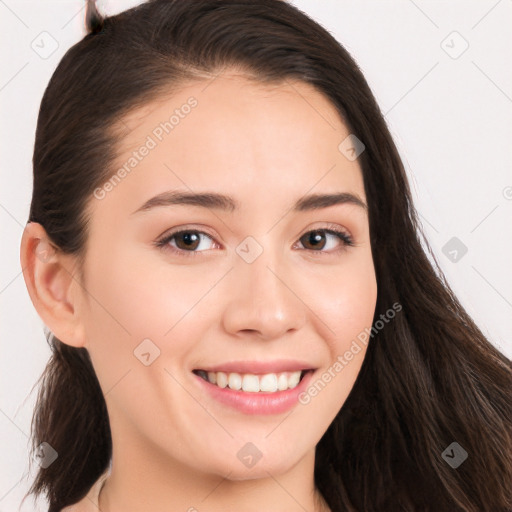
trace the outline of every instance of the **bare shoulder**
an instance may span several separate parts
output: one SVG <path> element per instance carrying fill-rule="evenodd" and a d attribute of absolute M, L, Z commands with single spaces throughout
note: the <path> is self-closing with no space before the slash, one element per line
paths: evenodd
<path fill-rule="evenodd" d="M 79 502 L 75 504 L 66 507 L 60 510 L 62 511 L 59 512 L 89 512 L 90 509 L 88 509 L 85 502 L 86 497 Z"/>
<path fill-rule="evenodd" d="M 76 503 L 63 508 L 60 512 L 98 512 L 98 499 L 100 491 L 104 483 L 110 472 L 108 471 L 101 475 L 99 479 L 95 482 L 87 494 L 80 501 Z"/>

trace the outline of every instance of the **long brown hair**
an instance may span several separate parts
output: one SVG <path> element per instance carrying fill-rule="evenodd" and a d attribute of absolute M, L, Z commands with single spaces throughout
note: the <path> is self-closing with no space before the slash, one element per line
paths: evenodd
<path fill-rule="evenodd" d="M 220 71 L 234 67 L 262 82 L 277 84 L 292 78 L 311 84 L 333 103 L 346 127 L 366 145 L 359 157 L 369 209 L 370 238 L 378 285 L 375 321 L 396 301 L 403 306 L 399 315 L 371 337 L 364 362 L 350 395 L 316 448 L 315 482 L 332 511 L 503 511 L 512 509 L 512 458 L 512 363 L 488 341 L 455 297 L 422 233 L 401 159 L 371 90 L 354 60 L 330 33 L 290 3 L 280 0 L 152 0 L 114 16 L 102 18 L 91 1 L 87 6 L 87 35 L 67 51 L 54 73 L 43 96 L 38 119 L 33 160 L 34 182 L 29 221 L 41 223 L 56 248 L 83 259 L 87 243 L 88 205 L 95 189 L 110 177 L 118 138 L 112 128 L 131 110 L 195 78 L 213 77 Z M 86 349 L 70 347 L 50 334 L 48 338 L 53 354 L 41 378 L 32 427 L 33 451 L 45 441 L 59 453 L 55 463 L 40 469 L 29 493 L 46 495 L 52 512 L 79 501 L 111 462 L 112 442 L 105 400 Z M 467 452 L 468 458 L 456 469 L 441 455 L 454 441 Z"/>

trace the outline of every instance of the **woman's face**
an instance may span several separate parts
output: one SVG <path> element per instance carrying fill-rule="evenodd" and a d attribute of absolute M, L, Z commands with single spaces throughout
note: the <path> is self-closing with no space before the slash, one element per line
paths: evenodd
<path fill-rule="evenodd" d="M 194 82 L 174 95 L 131 113 L 123 122 L 114 179 L 97 189 L 90 202 L 91 220 L 79 309 L 86 337 L 85 342 L 106 398 L 114 443 L 114 455 L 134 462 L 142 455 L 157 463 L 242 479 L 279 474 L 308 458 L 349 394 L 365 357 L 365 345 L 353 350 L 356 336 L 372 325 L 377 293 L 363 183 L 360 166 L 347 147 L 349 133 L 332 105 L 310 86 L 299 81 L 272 87 L 251 82 L 241 76 L 224 74 L 209 82 Z M 306 199 L 313 196 L 346 194 L 338 202 Z M 201 199 L 178 199 L 180 195 L 212 195 Z"/>

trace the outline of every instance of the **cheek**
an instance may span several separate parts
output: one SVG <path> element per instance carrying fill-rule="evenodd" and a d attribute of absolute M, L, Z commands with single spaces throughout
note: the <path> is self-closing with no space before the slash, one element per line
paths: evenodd
<path fill-rule="evenodd" d="M 325 327 L 322 331 L 322 337 L 329 342 L 332 357 L 342 354 L 353 339 L 366 328 L 371 326 L 374 316 L 377 297 L 377 284 L 373 262 L 370 251 L 364 252 L 354 252 L 334 270 L 332 268 L 324 270 L 324 275 L 320 275 L 315 278 L 315 293 L 312 297 L 314 310 L 325 323 Z"/>
<path fill-rule="evenodd" d="M 177 422 L 185 425 L 181 430 L 194 427 L 190 422 L 204 411 L 198 407 L 198 402 L 183 392 L 181 368 L 195 347 L 193 341 L 201 338 L 205 325 L 198 314 L 201 297 L 214 286 L 218 276 L 198 278 L 198 271 L 178 267 L 171 273 L 168 264 L 153 257 L 144 259 L 138 252 L 131 255 L 126 251 L 117 251 L 113 249 L 107 253 L 90 261 L 101 261 L 101 267 L 89 268 L 87 287 L 89 291 L 85 322 L 89 349 L 94 368 L 106 397 L 112 424 L 118 427 L 126 420 L 119 420 L 121 416 L 131 418 L 132 424 L 163 438 L 168 438 L 170 444 L 178 442 L 168 429 Z M 179 410 L 179 420 L 170 412 Z"/>
<path fill-rule="evenodd" d="M 222 271 L 201 272 L 196 265 L 177 265 L 173 267 L 163 258 L 156 257 L 149 251 L 133 251 L 116 249 L 122 245 L 112 243 L 107 250 L 100 252 L 91 248 L 89 267 L 87 271 L 87 307 L 84 313 L 88 344 L 91 356 L 95 361 L 100 380 L 105 387 L 109 388 L 131 368 L 141 366 L 136 357 L 140 346 L 148 348 L 152 357 L 156 354 L 163 355 L 172 349 L 173 364 L 179 365 L 195 347 L 191 340 L 201 338 L 205 326 L 204 299 L 222 276 Z M 166 357 L 154 360 L 159 365 Z"/>
<path fill-rule="evenodd" d="M 108 254 L 98 255 L 95 261 L 101 261 L 101 267 L 91 265 L 87 287 L 96 300 L 89 300 L 90 312 L 89 325 L 96 324 L 98 328 L 96 334 L 104 333 L 107 329 L 115 331 L 122 338 L 130 337 L 135 342 L 138 338 L 154 336 L 160 338 L 171 330 L 193 306 L 208 287 L 208 280 L 199 278 L 197 272 L 187 271 L 185 267 L 177 267 L 172 273 L 169 264 L 162 259 L 137 251 L 130 255 L 128 250 L 115 252 L 115 247 Z M 186 275 L 193 277 L 187 281 Z"/>
<path fill-rule="evenodd" d="M 312 308 L 321 320 L 316 323 L 320 336 L 324 339 L 329 352 L 325 366 L 321 368 L 315 380 L 310 385 L 303 401 L 307 404 L 314 399 L 318 414 L 329 414 L 329 419 L 333 419 L 345 401 L 358 375 L 366 353 L 368 338 L 374 316 L 377 297 L 377 286 L 373 263 L 370 253 L 360 254 L 345 262 L 337 272 L 330 271 L 328 275 L 315 281 L 316 292 Z"/>

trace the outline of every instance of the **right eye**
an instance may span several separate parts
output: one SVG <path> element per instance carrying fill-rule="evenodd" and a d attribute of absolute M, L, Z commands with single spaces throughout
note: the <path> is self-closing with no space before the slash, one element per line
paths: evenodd
<path fill-rule="evenodd" d="M 205 232 L 187 229 L 185 230 L 182 229 L 165 235 L 165 236 L 156 242 L 157 247 L 187 256 L 192 256 L 209 249 L 204 249 L 205 244 L 201 244 L 201 239 L 203 235 L 213 241 L 213 238 Z M 170 243 L 175 239 L 175 247 Z M 202 245 L 204 250 L 197 250 Z"/>

